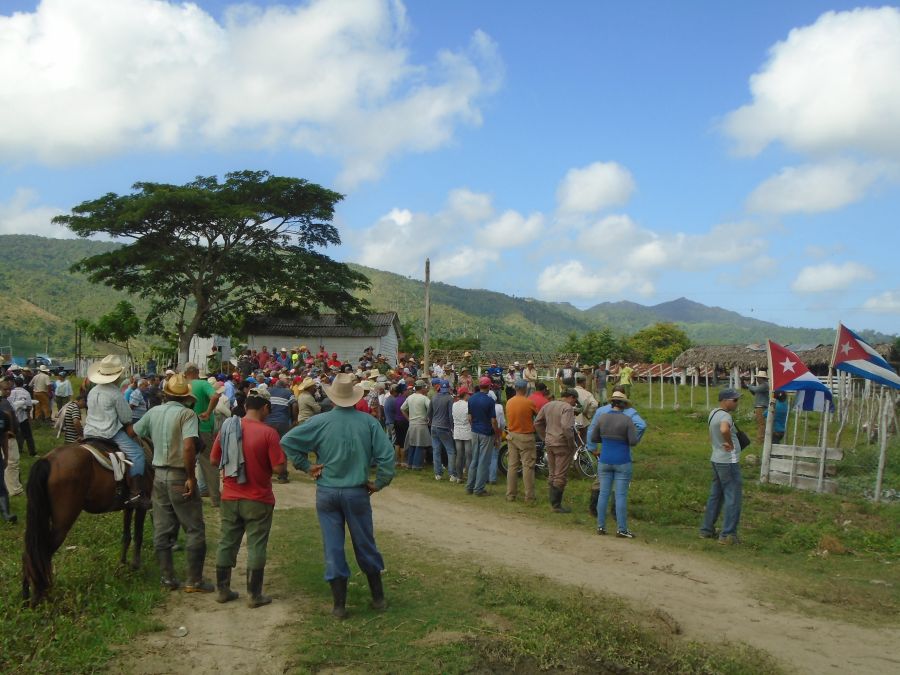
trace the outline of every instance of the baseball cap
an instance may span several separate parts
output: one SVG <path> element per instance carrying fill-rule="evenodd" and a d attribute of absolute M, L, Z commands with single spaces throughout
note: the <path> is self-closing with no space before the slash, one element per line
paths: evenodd
<path fill-rule="evenodd" d="M 464 395 L 469 393 L 468 388 L 464 386 L 462 386 L 457 389 L 457 395 L 460 396 Z"/>
<path fill-rule="evenodd" d="M 523 379 L 517 379 L 514 384 L 515 389 L 523 389 L 527 388 L 527 384 L 525 380 Z"/>
<path fill-rule="evenodd" d="M 491 386 L 492 383 L 490 378 L 486 376 L 482 376 L 479 380 L 479 386 Z"/>
<path fill-rule="evenodd" d="M 740 393 L 734 389 L 730 388 L 727 388 L 720 391 L 718 395 L 718 401 L 729 400 L 738 400 L 740 397 Z"/>

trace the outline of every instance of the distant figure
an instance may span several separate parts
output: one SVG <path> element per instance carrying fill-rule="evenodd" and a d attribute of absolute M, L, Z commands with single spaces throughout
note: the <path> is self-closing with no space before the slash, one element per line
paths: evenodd
<path fill-rule="evenodd" d="M 787 393 L 780 391 L 775 393 L 775 416 L 773 424 L 773 431 L 772 435 L 773 443 L 782 443 L 786 430 L 786 425 L 789 407 L 787 401 Z M 767 417 L 768 409 L 766 409 L 763 415 Z"/>
<path fill-rule="evenodd" d="M 626 363 L 621 360 L 619 362 L 619 384 L 624 387 L 624 392 L 629 399 L 631 398 L 631 391 L 633 372 L 633 368 L 627 363 Z"/>
<path fill-rule="evenodd" d="M 723 527 L 717 537 L 720 544 L 739 544 L 737 532 L 740 519 L 742 496 L 742 476 L 739 463 L 740 447 L 732 414 L 738 407 L 740 393 L 733 389 L 724 389 L 718 394 L 719 407 L 711 411 L 708 420 L 709 434 L 712 451 L 710 459 L 712 470 L 712 482 L 703 522 L 700 531 L 701 538 L 716 538 L 715 524 L 724 505 Z"/>
<path fill-rule="evenodd" d="M 151 376 L 157 375 L 157 363 L 155 359 L 151 356 L 147 361 L 145 367 L 145 373 L 148 377 Z"/>
<path fill-rule="evenodd" d="M 756 442 L 761 446 L 764 441 L 765 435 L 765 411 L 767 410 L 769 401 L 769 384 L 767 370 L 759 370 L 756 376 L 758 385 L 745 385 L 748 390 L 754 394 L 754 414 L 757 426 Z"/>

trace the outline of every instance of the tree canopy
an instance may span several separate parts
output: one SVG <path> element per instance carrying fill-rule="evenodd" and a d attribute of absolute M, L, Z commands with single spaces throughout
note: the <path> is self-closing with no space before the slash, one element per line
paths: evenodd
<path fill-rule="evenodd" d="M 331 222 L 340 194 L 302 179 L 274 176 L 264 170 L 227 173 L 221 183 L 216 177 L 201 177 L 183 185 L 137 182 L 129 195 L 108 194 L 75 206 L 70 214 L 53 218 L 82 237 L 100 234 L 131 242 L 115 250 L 90 256 L 73 265 L 72 270 L 85 273 L 91 281 L 139 295 L 151 303 L 144 327 L 147 332 L 176 339 L 184 359 L 193 335 L 231 334 L 251 315 L 290 311 L 317 316 L 325 308 L 363 324 L 369 304 L 353 295 L 353 291 L 368 288 L 368 278 L 320 252 L 323 247 L 340 244 L 339 233 Z"/>
<path fill-rule="evenodd" d="M 562 353 L 578 353 L 580 362 L 584 364 L 597 364 L 609 359 L 615 360 L 629 355 L 628 349 L 623 342 L 615 337 L 609 328 L 598 330 L 591 330 L 579 336 L 575 333 L 571 333 L 564 344 L 559 348 Z"/>
<path fill-rule="evenodd" d="M 77 323 L 92 340 L 106 342 L 124 348 L 129 357 L 132 358 L 130 342 L 141 333 L 141 322 L 135 311 L 134 307 L 130 302 L 123 300 L 118 303 L 111 311 L 98 318 L 96 322 L 92 322 L 85 320 L 81 320 Z"/>
<path fill-rule="evenodd" d="M 628 339 L 628 346 L 632 349 L 633 357 L 642 362 L 661 363 L 670 363 L 692 344 L 685 332 L 672 323 L 660 322 L 639 331 Z"/>

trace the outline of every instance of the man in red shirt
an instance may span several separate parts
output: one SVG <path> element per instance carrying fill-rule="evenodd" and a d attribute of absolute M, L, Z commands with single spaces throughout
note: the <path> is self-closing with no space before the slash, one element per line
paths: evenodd
<path fill-rule="evenodd" d="M 264 423 L 270 411 L 270 395 L 267 389 L 250 389 L 245 403 L 246 415 L 242 418 L 233 416 L 227 420 L 215 441 L 210 459 L 213 464 L 219 466 L 224 475 L 221 499 L 221 530 L 216 562 L 218 602 L 223 603 L 237 598 L 238 594 L 230 589 L 231 574 L 245 530 L 247 537 L 247 574 L 248 606 L 254 608 L 270 603 L 272 599 L 262 593 L 267 544 L 270 532 L 275 502 L 271 479 L 273 474 L 279 475 L 285 471 L 286 457 L 280 445 L 278 432 Z"/>
<path fill-rule="evenodd" d="M 535 385 L 535 390 L 528 398 L 534 402 L 536 410 L 539 412 L 541 408 L 549 402 L 549 398 L 547 396 L 547 387 L 545 383 L 541 382 L 537 382 Z"/>

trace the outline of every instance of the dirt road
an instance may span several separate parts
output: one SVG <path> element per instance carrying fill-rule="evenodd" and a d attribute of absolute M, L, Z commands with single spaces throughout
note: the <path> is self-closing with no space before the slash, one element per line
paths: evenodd
<path fill-rule="evenodd" d="M 761 581 L 739 576 L 734 568 L 721 566 L 701 557 L 663 550 L 637 540 L 623 540 L 547 525 L 513 513 L 503 519 L 468 505 L 433 498 L 395 485 L 373 496 L 376 530 L 389 531 L 436 549 L 448 549 L 489 566 L 500 565 L 545 576 L 556 581 L 622 597 L 642 609 L 660 609 L 673 617 L 687 637 L 708 642 L 725 641 L 744 642 L 769 652 L 786 665 L 807 673 L 900 673 L 900 628 L 875 629 L 779 610 L 756 601 L 749 589 Z M 299 615 L 295 600 L 287 598 L 252 613 L 253 631 L 241 631 L 248 611 L 237 603 L 219 606 L 208 596 L 179 594 L 165 611 L 167 626 L 197 626 L 192 642 L 186 637 L 177 642 L 178 651 L 202 672 L 226 671 L 241 672 L 238 650 L 216 645 L 238 644 L 255 664 L 263 654 L 265 669 L 256 672 L 280 672 L 285 656 L 264 637 Z M 279 509 L 314 506 L 314 485 L 302 479 L 275 488 Z M 171 629 L 151 637 L 152 656 L 160 658 L 172 645 Z M 166 671 L 148 668 L 131 672 L 153 673 Z M 242 579 L 243 570 L 236 570 L 235 579 Z"/>

